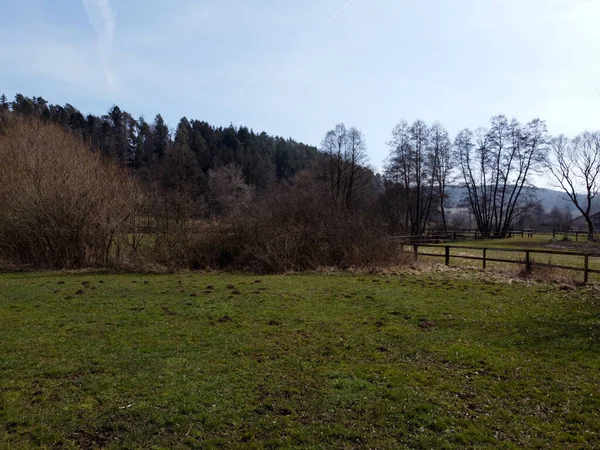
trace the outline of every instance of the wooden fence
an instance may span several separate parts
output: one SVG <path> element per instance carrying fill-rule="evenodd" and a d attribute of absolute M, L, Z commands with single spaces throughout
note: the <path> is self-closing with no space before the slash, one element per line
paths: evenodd
<path fill-rule="evenodd" d="M 414 243 L 418 244 L 435 243 L 454 241 L 477 240 L 484 239 L 497 238 L 532 237 L 535 233 L 533 229 L 512 230 L 502 233 L 492 233 L 486 236 L 476 229 L 457 229 L 455 230 L 449 230 L 445 232 L 441 231 L 429 231 L 421 235 L 408 235 L 394 236 L 396 242 L 408 244 Z"/>
<path fill-rule="evenodd" d="M 578 230 L 560 231 L 554 230 L 553 229 L 552 234 L 553 239 L 556 239 L 557 235 L 559 237 L 575 237 L 575 241 L 579 241 L 579 237 L 582 236 L 584 241 L 588 239 L 588 231 L 584 230 Z"/>
<path fill-rule="evenodd" d="M 405 251 L 406 244 L 401 244 L 401 252 L 412 254 L 416 261 L 420 256 L 443 258 L 446 266 L 449 266 L 451 258 L 482 261 L 482 266 L 485 270 L 488 262 L 494 262 L 524 265 L 526 272 L 531 273 L 534 265 L 572 271 L 583 272 L 583 282 L 588 284 L 589 278 L 589 273 L 600 274 L 600 270 L 589 268 L 589 262 L 590 258 L 600 258 L 600 254 L 580 253 L 563 251 L 545 250 L 522 249 L 489 247 L 472 247 L 444 245 L 411 244 L 407 247 L 412 247 L 412 251 Z M 564 256 L 579 257 L 583 258 L 583 267 L 568 266 L 548 263 L 534 262 L 531 256 L 535 254 L 558 255 Z M 523 259 L 505 259 L 489 257 L 487 252 L 504 252 L 519 253 L 523 254 Z M 451 254 L 451 249 L 470 250 L 478 250 L 482 251 L 482 256 L 463 255 Z M 419 252 L 419 248 L 429 248 L 444 249 L 444 253 L 427 253 Z"/>

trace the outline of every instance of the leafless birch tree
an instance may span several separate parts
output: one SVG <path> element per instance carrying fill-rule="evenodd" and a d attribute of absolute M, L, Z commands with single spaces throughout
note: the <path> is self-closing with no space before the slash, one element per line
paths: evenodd
<path fill-rule="evenodd" d="M 591 217 L 594 211 L 592 210 L 593 202 L 600 190 L 600 132 L 586 132 L 571 140 L 563 135 L 553 138 L 550 144 L 550 150 L 546 162 L 546 166 L 556 182 L 583 216 L 588 226 L 588 239 L 591 241 L 595 240 L 595 231 L 593 221 Z"/>

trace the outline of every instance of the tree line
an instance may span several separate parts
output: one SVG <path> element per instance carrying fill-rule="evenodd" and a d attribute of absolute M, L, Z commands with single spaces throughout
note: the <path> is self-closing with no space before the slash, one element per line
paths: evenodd
<path fill-rule="evenodd" d="M 594 240 L 593 205 L 600 188 L 600 140 L 597 133 L 585 133 L 575 139 L 549 136 L 544 120 L 536 119 L 523 123 L 499 114 L 491 118 L 487 127 L 462 130 L 453 138 L 442 124 L 402 120 L 392 129 L 388 157 L 380 174 L 375 174 L 368 164 L 366 141 L 361 131 L 340 123 L 326 134 L 318 147 L 253 131 L 245 127 L 214 127 L 203 121 L 182 118 L 174 130 L 170 130 L 159 113 L 150 124 L 142 117 L 136 119 L 115 105 L 103 116 L 83 115 L 72 105 L 50 105 L 41 97 L 28 98 L 18 93 L 10 103 L 3 94 L 0 98 L 0 110 L 11 117 L 28 118 L 57 125 L 79 139 L 89 150 L 115 162 L 138 180 L 146 199 L 140 212 L 147 220 L 147 226 L 161 231 L 167 242 L 175 229 L 189 237 L 185 228 L 190 220 L 209 218 L 221 221 L 249 218 L 257 207 L 268 210 L 272 221 L 277 212 L 291 208 L 277 202 L 277 198 L 287 198 L 288 203 L 310 198 L 298 220 L 308 229 L 316 225 L 310 220 L 353 222 L 386 235 L 403 234 L 419 235 L 430 229 L 446 230 L 460 221 L 456 214 L 448 214 L 448 188 L 461 186 L 466 194 L 462 201 L 482 235 L 502 236 L 512 229 L 534 220 L 559 223 L 561 228 L 566 228 L 571 216 L 563 211 L 544 212 L 536 201 L 532 175 L 554 178 L 589 224 L 589 238 Z M 344 229 L 335 227 L 321 232 L 329 238 Z M 313 208 L 318 204 L 328 213 L 324 216 Z M 282 230 L 300 224 L 286 222 Z M 351 230 L 358 242 L 358 227 Z M 306 216 L 305 211 L 312 211 L 312 218 Z"/>
<path fill-rule="evenodd" d="M 544 178 L 561 191 L 564 199 L 570 201 L 586 222 L 589 241 L 595 241 L 595 224 L 592 216 L 600 212 L 597 201 L 600 190 L 600 132 L 586 131 L 572 139 L 562 135 L 554 137 L 549 134 L 544 120 L 536 119 L 524 124 L 515 119 L 510 120 L 502 114 L 491 118 L 489 126 L 474 130 L 464 129 L 452 140 L 444 127 L 439 122 L 429 126 L 420 119 L 410 124 L 403 120 L 393 129 L 390 155 L 385 165 L 384 177 L 386 213 L 389 224 L 397 224 L 397 228 L 418 236 L 434 224 L 447 230 L 446 191 L 450 185 L 463 187 L 467 193 L 462 201 L 474 218 L 477 229 L 484 235 L 504 236 L 512 229 L 526 223 L 539 225 L 551 224 L 558 230 L 570 229 L 571 212 L 556 208 L 546 213 L 536 199 L 533 175 Z"/>
<path fill-rule="evenodd" d="M 172 162 L 166 161 L 170 154 L 179 153 L 178 157 L 193 163 L 193 170 L 206 175 L 212 170 L 229 165 L 240 166 L 246 183 L 259 189 L 265 189 L 273 181 L 288 180 L 301 170 L 305 169 L 316 156 L 317 148 L 290 139 L 259 133 L 242 126 L 215 127 L 203 121 L 181 118 L 173 132 L 169 129 L 160 113 L 149 123 L 143 116 L 136 119 L 132 115 L 115 105 L 105 115 L 99 116 L 91 114 L 85 116 L 76 108 L 68 103 L 63 106 L 50 104 L 42 97 L 28 97 L 18 94 L 9 102 L 4 94 L 0 98 L 0 109 L 22 117 L 33 117 L 57 124 L 82 138 L 91 150 L 112 158 L 120 165 L 130 168 L 142 177 L 148 178 L 148 173 L 161 165 L 165 166 L 154 172 L 165 171 Z M 208 179 L 199 179 L 201 183 L 208 185 Z"/>

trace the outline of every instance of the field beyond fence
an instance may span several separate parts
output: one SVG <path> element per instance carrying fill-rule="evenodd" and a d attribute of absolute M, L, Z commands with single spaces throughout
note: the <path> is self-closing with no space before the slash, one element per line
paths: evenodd
<path fill-rule="evenodd" d="M 596 276 L 591 281 L 590 276 L 600 274 L 600 253 L 588 253 L 554 250 L 524 248 L 496 247 L 432 244 L 400 244 L 401 252 L 411 254 L 415 260 L 422 258 L 428 258 L 443 259 L 445 266 L 450 266 L 452 261 L 461 260 L 459 264 L 464 265 L 464 261 L 477 261 L 481 269 L 487 269 L 490 263 L 498 263 L 512 265 L 517 264 L 523 267 L 524 274 L 530 275 L 541 268 L 582 273 L 582 279 L 583 283 L 600 280 L 600 277 Z"/>
<path fill-rule="evenodd" d="M 493 232 L 488 234 L 482 233 L 477 229 L 450 229 L 446 231 L 435 230 L 427 231 L 421 235 L 395 235 L 394 240 L 403 243 L 425 243 L 458 242 L 476 240 L 522 238 L 545 237 L 555 239 L 573 240 L 576 242 L 582 242 L 588 239 L 588 230 L 555 230 L 551 229 L 543 230 L 525 229 L 511 230 L 501 233 L 495 233 Z"/>

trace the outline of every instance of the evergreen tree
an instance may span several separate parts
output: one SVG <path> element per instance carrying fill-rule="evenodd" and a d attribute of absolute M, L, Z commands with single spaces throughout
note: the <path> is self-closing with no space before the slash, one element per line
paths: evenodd
<path fill-rule="evenodd" d="M 144 165 L 148 165 L 152 158 L 153 149 L 153 145 L 150 125 L 145 120 L 142 115 L 137 122 L 135 152 L 133 162 L 133 167 L 138 169 Z"/>
<path fill-rule="evenodd" d="M 67 103 L 63 106 L 50 104 L 42 97 L 27 97 L 17 93 L 13 102 L 8 102 L 5 95 L 0 96 L 0 110 L 24 116 L 36 117 L 56 123 L 82 137 L 92 151 L 97 151 L 135 169 L 140 177 L 150 174 L 149 168 L 163 160 L 168 152 L 177 149 L 185 152 L 171 160 L 181 161 L 189 159 L 189 155 L 193 155 L 203 176 L 196 179 L 203 184 L 209 171 L 231 164 L 241 166 L 245 181 L 254 187 L 265 189 L 274 178 L 282 180 L 290 179 L 299 171 L 308 167 L 318 154 L 316 148 L 263 133 L 258 134 L 246 127 L 215 127 L 203 121 L 182 118 L 177 125 L 172 141 L 168 127 L 159 113 L 150 125 L 141 117 L 138 122 L 128 113 L 115 104 L 104 116 L 90 115 L 85 116 L 75 107 Z"/>
<path fill-rule="evenodd" d="M 126 129 L 126 123 L 125 116 L 119 107 L 115 105 L 111 109 L 108 114 L 112 128 L 111 133 L 111 141 L 112 147 L 111 152 L 116 158 L 119 163 L 124 163 L 126 159 L 126 155 L 128 154 L 127 148 Z"/>
<path fill-rule="evenodd" d="M 190 145 L 190 140 L 192 132 L 192 128 L 190 123 L 186 117 L 183 117 L 180 121 L 177 127 L 175 134 L 174 142 L 178 147 L 183 148 L 189 149 Z"/>
<path fill-rule="evenodd" d="M 199 121 L 191 121 L 191 133 L 189 141 L 190 149 L 195 155 L 198 162 L 202 170 L 206 173 L 212 167 L 210 155 L 206 141 L 203 135 L 203 123 Z"/>
<path fill-rule="evenodd" d="M 19 114 L 25 116 L 30 116 L 34 115 L 35 108 L 33 100 L 20 94 L 16 94 L 15 99 L 12 104 L 12 108 L 11 108 L 14 113 Z"/>
<path fill-rule="evenodd" d="M 9 110 L 9 103 L 8 103 L 6 95 L 3 93 L 0 97 L 0 110 Z"/>
<path fill-rule="evenodd" d="M 152 156 L 150 162 L 154 162 L 162 160 L 167 150 L 169 142 L 169 131 L 161 115 L 159 113 L 155 119 L 152 127 L 153 141 L 153 149 Z"/>

